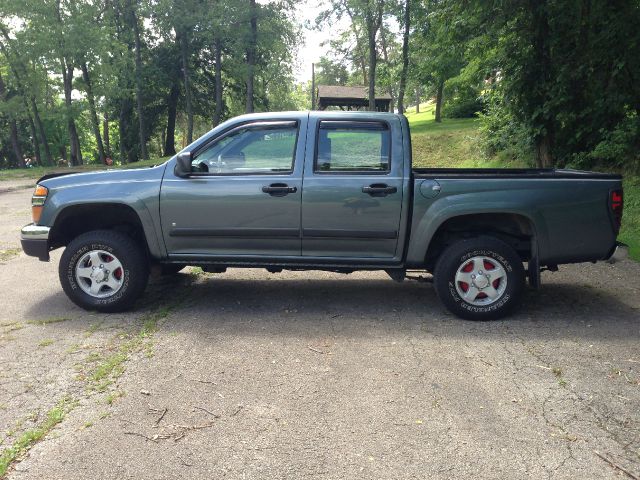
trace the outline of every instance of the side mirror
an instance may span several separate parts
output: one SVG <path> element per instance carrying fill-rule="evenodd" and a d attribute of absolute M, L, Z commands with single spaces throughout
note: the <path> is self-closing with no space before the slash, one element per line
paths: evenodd
<path fill-rule="evenodd" d="M 176 165 L 174 171 L 175 175 L 182 178 L 187 177 L 191 174 L 192 156 L 191 152 L 181 152 L 177 157 L 176 161 Z"/>

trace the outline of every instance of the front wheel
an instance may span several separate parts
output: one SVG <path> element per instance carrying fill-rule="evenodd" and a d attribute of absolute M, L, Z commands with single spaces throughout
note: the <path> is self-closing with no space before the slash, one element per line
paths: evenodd
<path fill-rule="evenodd" d="M 143 292 L 147 284 L 149 272 L 145 254 L 137 243 L 130 237 L 120 232 L 104 230 L 98 230 L 82 234 L 69 243 L 62 255 L 59 266 L 59 276 L 64 291 L 75 304 L 85 309 L 106 312 L 117 312 L 127 310 Z"/>
<path fill-rule="evenodd" d="M 460 241 L 450 246 L 441 254 L 434 272 L 434 283 L 437 294 L 445 306 L 453 313 L 462 318 L 472 320 L 492 320 L 501 318 L 509 314 L 520 303 L 525 283 L 525 273 L 521 259 L 512 247 L 497 238 L 489 237 L 480 237 Z"/>

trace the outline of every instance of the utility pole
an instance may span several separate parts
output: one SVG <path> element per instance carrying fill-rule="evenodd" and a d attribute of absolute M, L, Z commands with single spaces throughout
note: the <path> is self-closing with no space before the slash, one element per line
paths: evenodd
<path fill-rule="evenodd" d="M 315 108 L 315 65 L 316 64 L 312 63 L 312 67 L 311 94 L 311 110 L 314 110 Z"/>

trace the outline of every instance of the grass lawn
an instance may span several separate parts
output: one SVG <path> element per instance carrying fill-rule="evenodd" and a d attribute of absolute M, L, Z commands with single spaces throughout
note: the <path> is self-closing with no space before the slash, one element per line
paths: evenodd
<path fill-rule="evenodd" d="M 630 256 L 635 260 L 640 261 L 640 176 L 630 176 L 625 178 L 624 183 L 624 209 L 623 214 L 622 229 L 618 239 L 630 246 Z"/>
<path fill-rule="evenodd" d="M 513 168 L 526 167 L 527 165 L 515 161 L 505 164 L 503 160 L 497 158 L 490 158 L 484 155 L 479 144 L 479 120 L 471 118 L 461 119 L 451 119 L 443 118 L 441 123 L 435 122 L 434 107 L 432 103 L 422 104 L 420 113 L 408 112 L 407 114 L 412 134 L 413 163 L 416 167 L 439 168 L 495 168 L 508 167 Z"/>
<path fill-rule="evenodd" d="M 138 168 L 156 165 L 165 162 L 169 157 L 163 158 L 155 158 L 148 160 L 140 161 L 124 165 L 116 165 L 108 167 L 103 165 L 95 164 L 90 164 L 73 167 L 36 167 L 28 169 L 6 169 L 0 170 L 0 181 L 20 179 L 36 179 L 44 175 L 52 173 L 58 173 L 71 171 L 76 172 L 85 172 L 98 170 Z"/>

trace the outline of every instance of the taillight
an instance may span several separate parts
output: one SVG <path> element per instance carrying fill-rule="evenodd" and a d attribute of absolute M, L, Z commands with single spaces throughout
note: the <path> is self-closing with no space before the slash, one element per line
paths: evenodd
<path fill-rule="evenodd" d="M 32 218 L 34 223 L 38 224 L 41 216 L 44 204 L 48 194 L 48 189 L 41 185 L 37 185 L 35 189 L 34 193 L 32 197 Z"/>
<path fill-rule="evenodd" d="M 623 212 L 623 189 L 615 190 L 610 192 L 610 206 L 613 216 L 616 228 L 617 228 L 616 232 L 620 230 Z"/>

